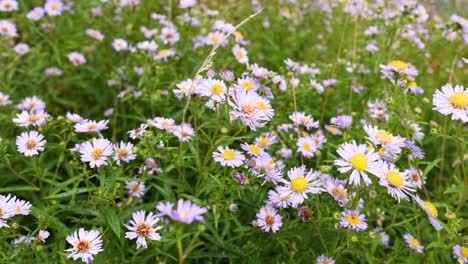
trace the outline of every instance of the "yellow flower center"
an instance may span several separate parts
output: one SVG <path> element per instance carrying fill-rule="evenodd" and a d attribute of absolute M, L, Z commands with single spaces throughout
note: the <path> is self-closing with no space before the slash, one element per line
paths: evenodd
<path fill-rule="evenodd" d="M 359 171 L 363 171 L 367 168 L 368 162 L 366 156 L 363 154 L 355 154 L 350 160 L 351 166 Z"/>
<path fill-rule="evenodd" d="M 291 188 L 294 192 L 299 193 L 300 193 L 306 190 L 307 189 L 307 185 L 308 183 L 304 176 L 298 176 L 291 180 Z"/>
<path fill-rule="evenodd" d="M 312 148 L 310 144 L 308 143 L 304 143 L 303 145 L 303 149 L 307 151 L 311 151 Z"/>
<path fill-rule="evenodd" d="M 76 245 L 76 249 L 77 253 L 87 253 L 89 251 L 90 247 L 90 242 L 86 240 L 80 240 Z"/>
<path fill-rule="evenodd" d="M 380 148 L 377 153 L 381 156 L 383 156 L 385 153 L 385 149 L 384 148 Z"/>
<path fill-rule="evenodd" d="M 183 210 L 178 213 L 184 217 L 187 217 L 189 215 L 187 211 Z"/>
<path fill-rule="evenodd" d="M 417 87 L 417 83 L 415 82 L 411 82 L 408 84 L 408 88 L 413 89 Z"/>
<path fill-rule="evenodd" d="M 360 224 L 361 221 L 357 215 L 351 215 L 351 214 L 346 217 L 346 221 L 351 225 L 356 225 Z"/>
<path fill-rule="evenodd" d="M 137 225 L 136 232 L 140 237 L 147 237 L 150 233 L 152 231 L 152 227 L 147 223 L 146 222 L 142 222 Z"/>
<path fill-rule="evenodd" d="M 118 156 L 121 158 L 125 158 L 127 157 L 129 153 L 127 149 L 119 149 L 118 152 Z"/>
<path fill-rule="evenodd" d="M 395 60 L 395 61 L 390 62 L 390 66 L 394 67 L 395 68 L 400 71 L 405 71 L 409 69 L 408 65 L 404 62 L 399 60 Z"/>
<path fill-rule="evenodd" d="M 221 93 L 223 89 L 221 85 L 219 84 L 215 84 L 213 85 L 212 85 L 210 89 L 212 94 L 217 95 Z"/>
<path fill-rule="evenodd" d="M 159 51 L 158 55 L 161 56 L 166 56 L 169 52 L 169 50 L 165 49 L 163 49 Z"/>
<path fill-rule="evenodd" d="M 223 151 L 222 156 L 224 159 L 229 161 L 235 159 L 236 156 L 234 151 L 229 149 Z"/>
<path fill-rule="evenodd" d="M 249 81 L 246 81 L 241 84 L 241 88 L 247 91 L 250 91 L 253 87 L 253 83 Z"/>
<path fill-rule="evenodd" d="M 412 237 L 409 239 L 409 241 L 410 245 L 414 248 L 418 248 L 420 246 L 419 241 Z"/>
<path fill-rule="evenodd" d="M 217 43 L 219 41 L 220 37 L 218 35 L 214 35 L 210 38 L 212 42 Z"/>
<path fill-rule="evenodd" d="M 424 207 L 428 210 L 433 218 L 437 218 L 438 214 L 437 208 L 430 202 L 426 201 L 424 203 Z"/>
<path fill-rule="evenodd" d="M 134 193 L 138 191 L 139 189 L 139 184 L 138 183 L 134 183 L 131 187 L 132 192 Z"/>
<path fill-rule="evenodd" d="M 244 54 L 242 50 L 238 50 L 236 53 L 237 57 L 241 58 L 240 59 L 244 58 Z"/>
<path fill-rule="evenodd" d="M 91 156 L 92 156 L 94 160 L 98 160 L 102 158 L 103 154 L 103 149 L 101 148 L 97 148 L 93 150 L 91 154 Z"/>
<path fill-rule="evenodd" d="M 238 31 L 236 31 L 235 34 L 236 37 L 240 39 L 243 39 L 244 37 L 242 33 Z"/>
<path fill-rule="evenodd" d="M 52 4 L 50 8 L 52 8 L 50 9 L 54 11 L 58 10 L 58 6 L 54 4 L 53 5 Z"/>
<path fill-rule="evenodd" d="M 274 216 L 270 215 L 267 215 L 265 218 L 265 223 L 270 226 L 274 224 L 275 222 L 275 220 Z"/>
<path fill-rule="evenodd" d="M 269 144 L 269 139 L 266 137 L 262 137 L 259 141 L 258 143 L 260 147 L 264 147 L 267 146 L 268 142 Z"/>
<path fill-rule="evenodd" d="M 28 116 L 28 120 L 30 123 L 34 123 L 38 121 L 39 121 L 39 116 L 34 114 L 32 114 Z"/>
<path fill-rule="evenodd" d="M 341 188 L 337 186 L 336 186 L 332 188 L 331 192 L 333 195 L 334 196 L 338 197 L 340 200 L 345 199 L 347 195 L 346 190 Z"/>
<path fill-rule="evenodd" d="M 335 133 L 338 129 L 336 127 L 332 126 L 331 127 L 330 125 L 329 130 L 331 133 Z"/>
<path fill-rule="evenodd" d="M 385 145 L 391 143 L 393 138 L 391 134 L 384 130 L 378 130 L 375 136 L 376 136 L 380 143 Z"/>
<path fill-rule="evenodd" d="M 398 171 L 392 170 L 390 171 L 388 171 L 386 175 L 386 179 L 390 186 L 394 188 L 400 188 L 402 187 L 404 183 L 404 179 Z"/>
<path fill-rule="evenodd" d="M 449 101 L 454 108 L 463 109 L 468 109 L 468 94 L 467 94 L 463 92 L 455 92 L 449 99 Z"/>
<path fill-rule="evenodd" d="M 468 256 L 468 248 L 466 247 L 462 247 L 460 251 L 461 255 L 465 258 L 467 258 Z"/>
<path fill-rule="evenodd" d="M 242 105 L 240 111 L 244 114 L 251 116 L 255 114 L 256 110 L 255 112 L 255 106 L 253 104 L 247 103 Z"/>
<path fill-rule="evenodd" d="M 35 140 L 31 139 L 29 139 L 26 143 L 26 148 L 29 149 L 33 149 L 35 148 L 37 144 Z"/>
<path fill-rule="evenodd" d="M 264 102 L 260 100 L 258 101 L 257 102 L 257 106 L 260 110 L 265 111 L 268 109 L 267 104 Z"/>
<path fill-rule="evenodd" d="M 253 144 L 251 144 L 250 146 L 249 144 L 249 149 L 253 154 L 258 155 L 261 153 L 261 149 L 257 146 Z"/>

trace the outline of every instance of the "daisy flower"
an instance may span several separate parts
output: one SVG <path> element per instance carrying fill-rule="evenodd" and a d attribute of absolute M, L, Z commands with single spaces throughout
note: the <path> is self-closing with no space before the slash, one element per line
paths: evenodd
<path fill-rule="evenodd" d="M 78 66 L 82 64 L 86 63 L 86 58 L 80 53 L 76 52 L 72 52 L 67 55 L 67 56 L 69 60 L 74 66 Z"/>
<path fill-rule="evenodd" d="M 10 99 L 9 100 L 9 96 L 1 92 L 0 93 L 0 106 L 4 106 L 8 105 L 12 103 Z"/>
<path fill-rule="evenodd" d="M 28 53 L 29 53 L 30 50 L 29 45 L 28 45 L 24 43 L 20 43 L 16 45 L 15 45 L 14 49 L 17 54 L 20 55 L 24 55 Z"/>
<path fill-rule="evenodd" d="M 176 136 L 181 142 L 187 142 L 192 140 L 192 136 L 194 135 L 194 131 L 191 125 L 187 123 L 183 123 L 183 124 L 176 126 L 174 126 L 172 130 L 171 129 L 172 134 Z"/>
<path fill-rule="evenodd" d="M 168 58 L 175 55 L 176 54 L 175 50 L 171 49 L 161 49 L 154 57 L 155 60 L 160 60 L 167 61 Z"/>
<path fill-rule="evenodd" d="M 1 0 L 0 3 L 0 11 L 5 12 L 9 12 L 18 10 L 18 2 L 14 0 Z"/>
<path fill-rule="evenodd" d="M 361 213 L 357 210 L 348 210 L 344 212 L 341 212 L 341 215 L 340 226 L 346 228 L 351 229 L 357 231 L 361 231 L 367 229 L 368 226 L 366 222 L 366 218 L 364 214 L 359 214 Z"/>
<path fill-rule="evenodd" d="M 401 152 L 401 148 L 405 146 L 405 139 L 399 136 L 394 136 L 390 133 L 385 130 L 380 129 L 376 126 L 368 125 L 364 125 L 364 131 L 368 134 L 367 139 L 373 144 L 377 146 L 379 145 L 383 147 L 384 150 L 390 153 L 393 157 L 397 155 Z"/>
<path fill-rule="evenodd" d="M 47 142 L 44 140 L 44 136 L 36 131 L 31 131 L 29 132 L 24 132 L 19 135 L 16 139 L 16 143 L 18 151 L 26 156 L 32 156 L 40 154 L 38 153 L 44 150 L 44 144 Z"/>
<path fill-rule="evenodd" d="M 347 204 L 349 200 L 348 195 L 347 189 L 344 187 L 346 182 L 342 180 L 333 178 L 331 177 L 327 177 L 324 182 L 324 186 L 327 191 L 334 199 L 334 200 L 338 202 L 340 206 L 343 206 Z M 324 180 L 324 178 L 322 175 L 322 180 Z"/>
<path fill-rule="evenodd" d="M 156 232 L 162 228 L 162 226 L 155 226 L 159 219 L 151 212 L 146 216 L 146 212 L 142 210 L 137 212 L 133 213 L 133 219 L 129 221 L 129 223 L 124 226 L 129 229 L 129 232 L 126 232 L 125 237 L 132 240 L 137 238 L 136 242 L 137 244 L 137 249 L 141 247 L 147 248 L 147 244 L 146 239 L 154 240 L 159 241 L 161 238 L 160 234 Z"/>
<path fill-rule="evenodd" d="M 173 44 L 179 41 L 180 37 L 179 33 L 177 31 L 174 27 L 165 27 L 161 29 L 160 40 L 165 44 Z"/>
<path fill-rule="evenodd" d="M 414 198 L 420 208 L 424 210 L 428 217 L 429 221 L 434 228 L 439 232 L 442 228 L 441 224 L 439 223 L 437 219 L 438 215 L 438 211 L 434 204 L 428 201 L 423 201 L 420 197 L 416 195 Z"/>
<path fill-rule="evenodd" d="M 63 12 L 64 8 L 64 4 L 59 0 L 47 0 L 44 7 L 46 13 L 50 16 L 57 16 L 61 14 Z"/>
<path fill-rule="evenodd" d="M 387 188 L 389 194 L 399 202 L 401 197 L 406 200 L 410 200 L 408 196 L 412 192 L 416 192 L 412 186 L 409 182 L 408 173 L 407 171 L 401 172 L 396 168 L 394 164 L 390 164 L 381 160 L 375 171 L 375 175 L 380 178 L 379 184 Z"/>
<path fill-rule="evenodd" d="M 220 44 L 218 45 L 223 45 L 227 44 L 227 40 L 225 39 L 225 35 L 222 33 L 218 31 L 214 32 L 210 32 L 206 38 L 204 42 L 208 45 L 214 46 Z"/>
<path fill-rule="evenodd" d="M 342 115 L 335 117 L 331 118 L 330 122 L 331 124 L 336 126 L 339 128 L 344 128 L 349 127 L 352 123 L 352 116 L 346 115 Z"/>
<path fill-rule="evenodd" d="M 130 142 L 126 143 L 122 141 L 118 144 L 114 145 L 114 149 L 115 153 L 113 159 L 115 160 L 117 165 L 121 165 L 120 164 L 121 161 L 127 163 L 136 158 L 136 156 L 133 152 L 134 145 Z"/>
<path fill-rule="evenodd" d="M 145 190 L 145 184 L 142 182 L 132 181 L 130 182 L 126 181 L 126 186 L 125 186 L 128 191 L 129 195 L 133 196 L 134 197 L 139 197 L 143 195 Z"/>
<path fill-rule="evenodd" d="M 23 127 L 33 126 L 37 127 L 41 127 L 46 123 L 46 119 L 48 116 L 48 114 L 42 110 L 38 110 L 33 112 L 23 111 L 14 118 L 13 120 L 18 126 Z"/>
<path fill-rule="evenodd" d="M 408 247 L 413 250 L 419 253 L 423 253 L 424 246 L 421 245 L 419 241 L 410 234 L 408 233 L 407 233 L 403 235 L 403 237 Z"/>
<path fill-rule="evenodd" d="M 256 137 L 254 142 L 255 142 L 256 145 L 265 150 L 266 149 L 270 146 L 278 142 L 278 140 L 275 134 L 273 133 L 265 133 L 260 136 Z"/>
<path fill-rule="evenodd" d="M 320 255 L 317 259 L 316 264 L 335 264 L 335 260 L 331 258 L 324 255 Z"/>
<path fill-rule="evenodd" d="M 174 89 L 173 92 L 176 97 L 180 100 L 184 97 L 187 96 L 191 96 L 198 93 L 198 85 L 195 84 L 192 79 L 187 79 L 187 80 L 180 82 L 176 84 L 177 89 Z"/>
<path fill-rule="evenodd" d="M 18 104 L 16 106 L 17 109 L 22 110 L 28 110 L 32 112 L 36 112 L 45 109 L 45 102 L 37 97 L 38 96 L 31 96 L 33 97 L 28 97 L 24 99 Z"/>
<path fill-rule="evenodd" d="M 157 216 L 168 216 L 174 220 L 186 224 L 190 224 L 195 221 L 204 223 L 204 219 L 202 215 L 208 211 L 206 208 L 199 207 L 199 206 L 187 200 L 179 199 L 177 205 L 177 209 L 173 210 L 174 204 L 169 202 L 163 203 L 159 203 L 155 208 L 161 213 Z"/>
<path fill-rule="evenodd" d="M 232 53 L 233 53 L 237 61 L 242 64 L 248 64 L 249 59 L 247 56 L 247 51 L 242 47 L 238 45 L 235 45 L 232 49 Z"/>
<path fill-rule="evenodd" d="M 296 143 L 296 144 L 298 148 L 298 152 L 300 152 L 304 158 L 312 158 L 317 150 L 318 150 L 317 146 L 309 135 L 305 137 L 300 137 Z"/>
<path fill-rule="evenodd" d="M 32 206 L 30 202 L 28 201 L 23 200 L 19 199 L 15 199 L 15 200 L 13 204 L 14 210 L 15 215 L 28 215 L 30 214 L 30 210 Z"/>
<path fill-rule="evenodd" d="M 108 128 L 108 126 L 109 120 L 93 121 L 95 120 L 84 120 L 83 122 L 79 122 L 74 125 L 75 131 L 77 133 L 84 133 L 99 132 Z"/>
<path fill-rule="evenodd" d="M 128 49 L 128 42 L 126 40 L 119 38 L 113 40 L 112 45 L 114 49 L 114 50 L 119 51 L 124 51 Z"/>
<path fill-rule="evenodd" d="M 34 8 L 26 14 L 26 17 L 31 20 L 35 21 L 39 21 L 44 15 L 45 12 L 43 8 L 41 7 L 36 7 Z"/>
<path fill-rule="evenodd" d="M 258 146 L 254 144 L 241 143 L 241 148 L 245 151 L 251 156 L 258 156 L 264 153 L 264 151 Z"/>
<path fill-rule="evenodd" d="M 425 182 L 422 177 L 423 174 L 422 171 L 413 166 L 412 165 L 408 171 L 407 171 L 409 179 L 409 182 L 412 186 L 413 187 L 421 189 L 422 187 Z"/>
<path fill-rule="evenodd" d="M 232 111 L 229 112 L 231 121 L 237 119 L 241 120 L 244 124 L 248 126 L 253 130 L 263 127 L 273 116 L 274 112 L 270 105 L 269 101 L 265 100 L 259 96 L 256 92 L 251 91 L 247 92 L 243 90 L 233 90 L 230 97 L 229 101 L 229 105 L 232 107 Z"/>
<path fill-rule="evenodd" d="M 17 29 L 14 23 L 11 22 L 7 20 L 0 20 L 0 35 L 2 35 L 8 37 L 15 37 L 17 34 Z"/>
<path fill-rule="evenodd" d="M 215 161 L 219 163 L 223 166 L 228 166 L 234 168 L 234 167 L 238 167 L 244 164 L 245 156 L 239 151 L 231 149 L 227 147 L 218 146 L 217 150 L 219 151 L 217 152 L 213 152 L 212 156 Z"/>
<path fill-rule="evenodd" d="M 205 79 L 201 80 L 199 85 L 198 92 L 201 96 L 211 97 L 209 98 L 212 99 L 216 102 L 225 102 L 226 92 L 227 89 L 225 83 L 221 80 L 213 79 L 209 78 L 211 79 Z"/>
<path fill-rule="evenodd" d="M 295 126 L 299 126 L 301 125 L 305 126 L 307 130 L 309 130 L 313 128 L 317 128 L 319 127 L 319 123 L 318 121 L 314 121 L 312 117 L 311 116 L 301 112 L 295 112 L 289 116 L 289 118 L 293 123 Z"/>
<path fill-rule="evenodd" d="M 282 216 L 278 214 L 277 213 L 276 209 L 268 205 L 267 206 L 261 207 L 259 211 L 256 216 L 257 216 L 257 220 L 253 222 L 255 223 L 254 224 L 262 229 L 262 231 L 267 232 L 271 231 L 275 233 L 279 230 L 282 225 Z"/>
<path fill-rule="evenodd" d="M 11 218 L 11 217 L 15 216 L 15 202 L 16 198 L 14 195 L 12 198 L 11 194 L 6 195 L 8 196 L 0 195 L 0 228 L 5 227 L 10 227 L 5 223 L 5 219 Z"/>
<path fill-rule="evenodd" d="M 463 262 L 460 263 L 467 263 L 468 261 L 468 247 L 458 245 L 454 245 L 452 249 L 454 255 L 455 255 L 454 257 L 459 259 Z"/>
<path fill-rule="evenodd" d="M 102 41 L 103 40 L 105 36 L 99 31 L 92 29 L 87 29 L 86 32 L 87 35 L 99 41 Z"/>
<path fill-rule="evenodd" d="M 357 145 L 353 139 L 352 143 L 343 143 L 337 151 L 341 158 L 334 161 L 335 165 L 339 166 L 338 170 L 342 173 L 352 171 L 348 182 L 349 183 L 359 187 L 362 178 L 365 185 L 369 185 L 371 182 L 370 178 L 367 176 L 366 171 L 374 174 L 375 168 L 378 165 L 377 160 L 379 159 L 379 155 L 371 150 L 367 150 L 366 145 Z"/>
<path fill-rule="evenodd" d="M 461 85 L 456 85 L 454 88 L 451 84 L 447 84 L 441 87 L 442 91 L 436 89 L 433 99 L 434 110 L 438 111 L 444 115 L 452 115 L 452 120 L 461 120 L 465 123 L 468 122 L 468 89 L 466 89 Z"/>
<path fill-rule="evenodd" d="M 71 252 L 67 256 L 67 258 L 73 258 L 73 260 L 81 259 L 82 263 L 92 263 L 95 255 L 102 251 L 102 240 L 99 231 L 94 230 L 88 231 L 83 228 L 81 228 L 65 238 L 67 242 L 72 245 L 72 248 L 64 250 L 67 252 Z"/>
<path fill-rule="evenodd" d="M 322 184 L 318 179 L 320 172 L 311 170 L 307 172 L 304 164 L 300 167 L 295 167 L 288 171 L 288 177 L 291 181 L 284 180 L 282 181 L 286 186 L 279 187 L 278 190 L 281 196 L 290 196 L 290 200 L 289 200 L 293 207 L 296 207 L 304 202 L 305 199 L 307 199 L 307 194 L 310 193 L 316 194 L 320 193 L 323 189 L 321 188 Z"/>
<path fill-rule="evenodd" d="M 400 60 L 395 60 L 386 65 L 380 65 L 380 70 L 383 75 L 383 78 L 386 79 L 390 80 L 392 83 L 396 83 L 395 76 L 396 74 L 405 76 L 409 78 L 410 79 L 414 79 L 418 74 L 418 72 L 416 68 L 412 65 L 408 63 L 404 62 Z"/>
<path fill-rule="evenodd" d="M 47 230 L 39 230 L 38 234 L 36 235 L 35 240 L 38 241 L 45 243 L 47 238 L 51 235 L 50 234 Z"/>
<path fill-rule="evenodd" d="M 81 156 L 81 161 L 85 162 L 89 162 L 90 168 L 99 167 L 103 165 L 108 165 L 107 160 L 108 156 L 112 155 L 112 143 L 108 140 L 104 138 L 93 138 L 92 143 L 88 141 L 84 142 L 80 150 Z"/>
<path fill-rule="evenodd" d="M 155 117 L 152 119 L 147 120 L 147 123 L 159 129 L 165 130 L 169 131 L 172 130 L 175 125 L 175 121 L 173 119 L 161 117 Z"/>
<path fill-rule="evenodd" d="M 133 139 L 135 139 L 144 135 L 145 132 L 147 127 L 147 124 L 141 124 L 140 127 L 133 129 L 127 132 L 128 133 L 130 138 Z"/>
<path fill-rule="evenodd" d="M 285 196 L 281 195 L 279 191 L 280 190 L 269 190 L 268 193 L 268 197 L 267 204 L 273 207 L 278 208 L 288 208 L 290 204 L 290 200 L 291 196 L 292 195 L 288 194 Z"/>

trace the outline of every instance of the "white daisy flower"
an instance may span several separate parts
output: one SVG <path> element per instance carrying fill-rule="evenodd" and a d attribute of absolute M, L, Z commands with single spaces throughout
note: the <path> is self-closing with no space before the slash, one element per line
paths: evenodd
<path fill-rule="evenodd" d="M 435 106 L 433 109 L 438 111 L 444 115 L 448 115 L 452 114 L 452 120 L 461 120 L 465 123 L 468 122 L 468 89 L 464 89 L 463 85 L 456 85 L 454 88 L 451 84 L 447 84 L 442 87 L 442 91 L 436 89 L 433 99 L 433 105 Z"/>
<path fill-rule="evenodd" d="M 375 171 L 375 175 L 380 178 L 379 184 L 387 188 L 389 194 L 399 202 L 401 197 L 406 200 L 410 200 L 408 196 L 411 192 L 415 192 L 412 185 L 409 182 L 408 171 L 401 172 L 396 168 L 394 164 L 390 164 L 381 160 Z"/>
<path fill-rule="evenodd" d="M 362 178 L 365 185 L 369 185 L 372 182 L 365 172 L 369 172 L 375 175 L 375 171 L 377 164 L 378 166 L 377 160 L 379 160 L 379 155 L 371 150 L 367 150 L 366 145 L 357 145 L 353 139 L 352 143 L 343 143 L 337 151 L 341 158 L 334 161 L 335 165 L 339 166 L 338 170 L 342 173 L 348 172 L 352 170 L 348 183 L 359 187 Z"/>
<path fill-rule="evenodd" d="M 102 165 L 107 165 L 107 159 L 112 153 L 112 143 L 108 140 L 104 138 L 93 138 L 92 143 L 88 142 L 84 142 L 80 149 L 81 157 L 81 161 L 85 162 L 89 162 L 90 168 L 99 167 Z"/>
<path fill-rule="evenodd" d="M 267 232 L 271 231 L 275 233 L 279 230 L 282 225 L 282 216 L 278 214 L 277 213 L 276 209 L 268 205 L 267 206 L 261 207 L 259 211 L 256 216 L 257 216 L 257 220 L 253 222 L 254 225 L 258 226 L 263 230 L 261 231 Z"/>
<path fill-rule="evenodd" d="M 311 170 L 307 172 L 304 164 L 300 167 L 295 167 L 288 171 L 288 177 L 290 181 L 285 180 L 281 181 L 287 186 L 278 187 L 279 194 L 283 197 L 290 196 L 289 201 L 293 207 L 296 207 L 304 202 L 305 199 L 307 199 L 307 194 L 310 193 L 317 194 L 323 191 L 321 181 L 319 180 L 320 172 Z"/>
<path fill-rule="evenodd" d="M 215 161 L 219 163 L 223 166 L 228 166 L 234 168 L 234 167 L 238 167 L 244 164 L 245 156 L 239 151 L 231 149 L 228 147 L 217 146 L 219 147 L 217 148 L 218 152 L 213 152 L 212 156 Z"/>
<path fill-rule="evenodd" d="M 42 110 L 41 110 L 33 112 L 23 111 L 14 118 L 13 120 L 17 125 L 21 127 L 25 127 L 32 126 L 41 127 L 46 123 L 46 119 L 48 116 L 48 114 Z"/>
<path fill-rule="evenodd" d="M 114 147 L 115 153 L 113 158 L 116 162 L 117 166 L 118 164 L 119 166 L 121 161 L 127 163 L 136 158 L 136 156 L 133 152 L 134 145 L 130 142 L 126 143 L 122 141 L 118 144 L 114 145 Z"/>
<path fill-rule="evenodd" d="M 133 219 L 129 221 L 129 223 L 124 225 L 131 231 L 125 233 L 127 234 L 124 236 L 132 240 L 137 238 L 136 242 L 137 244 L 137 249 L 141 247 L 147 248 L 146 238 L 153 240 L 159 241 L 161 238 L 160 234 L 156 232 L 163 227 L 161 226 L 154 226 L 159 220 L 158 216 L 157 218 L 151 211 L 145 218 L 145 211 L 141 210 L 133 214 Z"/>
<path fill-rule="evenodd" d="M 92 263 L 95 255 L 102 251 L 102 240 L 99 231 L 94 230 L 88 231 L 81 227 L 79 230 L 66 237 L 66 241 L 74 247 L 65 250 L 65 252 L 70 252 L 67 256 L 67 258 L 72 258 L 75 260 L 80 259 L 84 263 Z"/>
<path fill-rule="evenodd" d="M 85 120 L 84 122 L 76 123 L 74 126 L 76 134 L 77 133 L 84 133 L 99 132 L 108 128 L 107 124 L 109 123 L 109 120 L 93 121 L 95 120 Z"/>
<path fill-rule="evenodd" d="M 76 52 L 72 52 L 67 55 L 67 56 L 69 60 L 74 66 L 78 66 L 82 64 L 86 63 L 86 58 L 80 53 Z"/>
<path fill-rule="evenodd" d="M 29 132 L 24 132 L 19 135 L 16 139 L 16 143 L 18 151 L 26 156 L 30 156 L 37 155 L 42 151 L 44 150 L 44 147 L 43 147 L 46 142 L 44 139 L 44 136 L 36 131 L 31 131 Z"/>

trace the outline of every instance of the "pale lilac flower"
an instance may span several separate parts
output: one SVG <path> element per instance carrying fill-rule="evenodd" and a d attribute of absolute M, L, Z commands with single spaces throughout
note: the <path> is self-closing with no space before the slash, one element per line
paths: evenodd
<path fill-rule="evenodd" d="M 67 55 L 67 56 L 70 61 L 74 66 L 78 66 L 83 64 L 86 63 L 86 58 L 80 53 L 76 52 L 72 52 Z"/>
<path fill-rule="evenodd" d="M 341 212 L 341 219 L 339 223 L 341 227 L 347 228 L 350 229 L 357 231 L 361 231 L 367 229 L 368 226 L 366 222 L 366 217 L 365 215 L 360 213 L 359 210 L 346 210 L 345 212 Z"/>
<path fill-rule="evenodd" d="M 95 255 L 102 251 L 102 240 L 99 231 L 94 230 L 88 231 L 83 228 L 79 228 L 79 230 L 66 237 L 67 242 L 72 245 L 72 248 L 64 250 L 69 253 L 66 258 L 73 258 L 73 260 L 81 259 L 82 263 L 92 263 Z"/>
<path fill-rule="evenodd" d="M 128 191 L 129 195 L 133 196 L 134 197 L 141 197 L 144 193 L 145 189 L 145 185 L 143 182 L 131 181 L 129 182 L 127 181 L 125 186 Z"/>
<path fill-rule="evenodd" d="M 59 16 L 64 10 L 64 5 L 62 1 L 60 0 L 47 0 L 44 7 L 46 13 L 50 16 Z"/>
<path fill-rule="evenodd" d="M 202 215 L 207 212 L 206 208 L 199 207 L 199 206 L 187 200 L 179 199 L 177 205 L 177 209 L 173 210 L 174 204 L 169 202 L 165 203 L 159 203 L 156 208 L 160 213 L 158 216 L 168 216 L 174 220 L 186 224 L 190 224 L 195 221 L 204 223 L 204 219 Z"/>
<path fill-rule="evenodd" d="M 31 20 L 35 21 L 39 21 L 44 15 L 45 12 L 43 8 L 41 7 L 36 7 L 27 13 L 26 17 Z"/>
<path fill-rule="evenodd" d="M 271 231 L 275 233 L 279 230 L 283 223 L 282 222 L 282 216 L 277 213 L 276 209 L 268 205 L 265 206 L 260 208 L 260 209 L 256 216 L 257 216 L 257 220 L 253 222 L 253 224 L 261 228 L 263 232 L 267 232 Z"/>
<path fill-rule="evenodd" d="M 74 126 L 76 134 L 77 133 L 86 133 L 99 132 L 108 128 L 107 123 L 108 125 L 109 120 L 93 121 L 95 120 L 84 120 L 84 121 L 80 123 L 76 123 Z"/>
<path fill-rule="evenodd" d="M 408 247 L 413 250 L 419 253 L 423 253 L 424 246 L 422 246 L 420 242 L 410 234 L 408 233 L 407 233 L 403 235 L 403 237 Z"/>
<path fill-rule="evenodd" d="M 219 163 L 223 166 L 228 166 L 234 168 L 234 167 L 238 167 L 244 164 L 245 156 L 239 151 L 226 147 L 218 146 L 217 148 L 217 152 L 213 152 L 212 156 L 215 161 Z"/>
<path fill-rule="evenodd" d="M 125 227 L 129 229 L 129 232 L 126 232 L 125 237 L 132 240 L 136 238 L 137 249 L 141 247 L 147 248 L 147 244 L 146 239 L 154 240 L 159 241 L 161 238 L 160 234 L 156 232 L 162 228 L 162 226 L 155 226 L 159 220 L 158 216 L 157 218 L 151 211 L 146 217 L 146 212 L 142 210 L 137 212 L 133 213 L 132 220 L 130 220 L 128 224 L 125 224 Z"/>
<path fill-rule="evenodd" d="M 85 162 L 89 162 L 90 168 L 99 167 L 103 165 L 108 165 L 107 160 L 108 156 L 112 155 L 112 143 L 108 140 L 104 138 L 93 138 L 92 143 L 88 141 L 83 143 L 81 150 L 80 148 L 81 157 L 81 161 Z"/>
<path fill-rule="evenodd" d="M 435 106 L 433 109 L 438 111 L 444 115 L 451 115 L 452 120 L 460 120 L 466 124 L 468 121 L 468 89 L 466 89 L 461 85 L 456 85 L 454 88 L 451 84 L 447 84 L 442 87 L 442 91 L 436 89 L 433 99 L 433 105 Z"/>
<path fill-rule="evenodd" d="M 28 157 L 29 156 L 38 155 L 39 153 L 40 152 L 44 150 L 44 147 L 43 147 L 46 142 L 43 135 L 38 133 L 37 131 L 31 131 L 27 132 L 24 132 L 19 135 L 16 139 L 16 143 L 18 151 Z"/>

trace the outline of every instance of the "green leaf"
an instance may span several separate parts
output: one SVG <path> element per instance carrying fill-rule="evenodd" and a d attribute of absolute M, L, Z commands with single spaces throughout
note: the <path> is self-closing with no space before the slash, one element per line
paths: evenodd
<path fill-rule="evenodd" d="M 39 191 L 40 189 L 36 187 L 32 186 L 10 186 L 12 187 L 8 187 L 0 188 L 0 192 L 7 192 L 24 191 Z"/>
<path fill-rule="evenodd" d="M 106 221 L 112 230 L 117 236 L 119 238 L 120 238 L 121 232 L 121 225 L 120 220 L 117 215 L 114 209 L 112 208 L 106 208 L 102 210 L 101 211 Z"/>
<path fill-rule="evenodd" d="M 62 193 L 45 197 L 42 199 L 56 199 L 63 198 L 71 196 L 78 194 L 90 192 L 98 189 L 96 188 L 98 187 L 87 187 L 85 188 L 75 189 Z"/>

